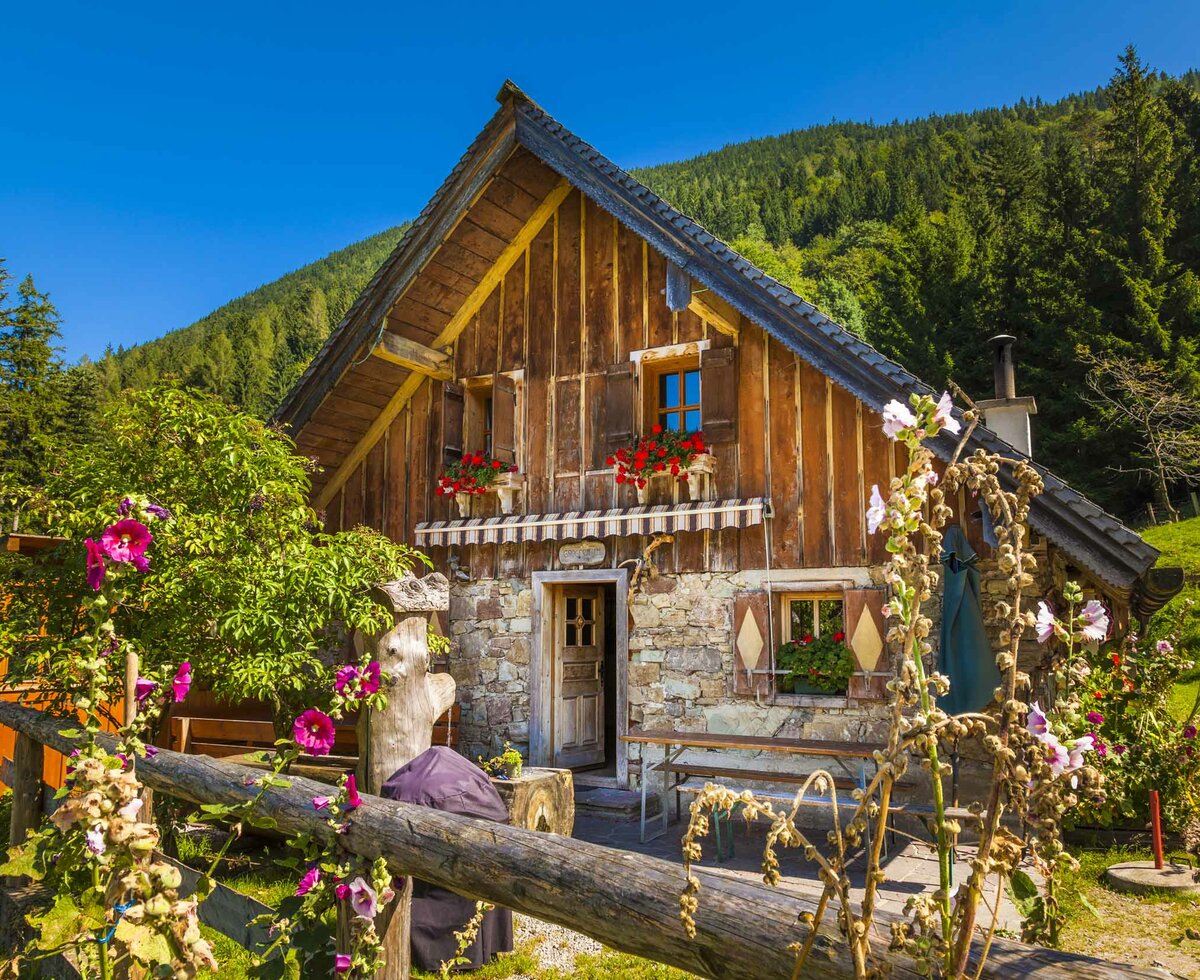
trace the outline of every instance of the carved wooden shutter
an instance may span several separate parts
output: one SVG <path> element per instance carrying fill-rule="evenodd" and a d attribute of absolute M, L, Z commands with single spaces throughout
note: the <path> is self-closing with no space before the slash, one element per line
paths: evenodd
<path fill-rule="evenodd" d="M 636 415 L 636 382 L 635 365 L 630 362 L 610 365 L 607 371 L 606 384 L 606 427 L 605 444 L 610 451 L 632 443 L 637 434 Z"/>
<path fill-rule="evenodd" d="M 889 654 L 886 643 L 886 625 L 882 610 L 886 596 L 886 589 L 872 587 L 849 589 L 845 591 L 844 618 L 848 644 L 853 652 L 856 670 L 849 683 L 849 694 L 851 698 L 882 700 L 888 697 L 886 686 L 892 674 Z"/>
<path fill-rule="evenodd" d="M 773 657 L 770 623 L 770 597 L 766 591 L 747 591 L 734 596 L 734 693 L 743 696 L 770 696 L 774 688 L 774 677 L 771 673 Z"/>
<path fill-rule="evenodd" d="M 462 458 L 463 453 L 465 400 L 463 388 L 455 382 L 443 382 L 442 399 L 442 430 L 443 460 L 446 465 Z"/>
<path fill-rule="evenodd" d="M 506 375 L 496 374 L 492 391 L 492 457 L 508 464 L 516 463 L 516 404 L 517 394 L 515 382 Z"/>
<path fill-rule="evenodd" d="M 706 442 L 712 444 L 735 441 L 737 432 L 737 415 L 738 387 L 736 347 L 704 350 L 701 355 L 701 391 L 702 431 Z"/>

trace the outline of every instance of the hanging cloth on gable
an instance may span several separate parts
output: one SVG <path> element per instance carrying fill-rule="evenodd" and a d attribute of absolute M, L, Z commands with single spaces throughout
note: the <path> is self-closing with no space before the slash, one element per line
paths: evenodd
<path fill-rule="evenodd" d="M 984 625 L 980 594 L 980 575 L 975 566 L 977 557 L 960 526 L 954 524 L 945 531 L 940 559 L 943 566 L 943 601 L 937 669 L 951 680 L 948 694 L 938 699 L 938 706 L 950 714 L 980 711 L 993 701 L 995 689 L 1001 684 L 1001 678 L 990 639 Z"/>

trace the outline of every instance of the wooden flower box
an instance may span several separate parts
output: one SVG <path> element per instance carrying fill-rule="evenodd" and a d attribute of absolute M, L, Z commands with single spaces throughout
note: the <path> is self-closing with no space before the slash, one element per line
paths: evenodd
<path fill-rule="evenodd" d="M 696 455 L 686 469 L 689 480 L 685 481 L 690 501 L 705 501 L 715 499 L 715 457 L 708 453 L 701 453 Z M 663 471 L 652 471 L 647 474 L 646 486 L 637 488 L 638 503 L 643 505 L 649 502 L 651 489 L 657 485 L 661 486 L 668 481 L 680 479 L 667 470 Z"/>
<path fill-rule="evenodd" d="M 523 474 L 519 473 L 505 472 L 491 485 L 486 488 L 485 494 L 494 493 L 498 496 L 501 512 L 505 515 L 513 515 L 516 502 L 517 494 L 523 490 L 525 483 Z M 455 500 L 461 519 L 471 517 L 470 508 L 472 498 L 481 494 L 455 493 Z"/>

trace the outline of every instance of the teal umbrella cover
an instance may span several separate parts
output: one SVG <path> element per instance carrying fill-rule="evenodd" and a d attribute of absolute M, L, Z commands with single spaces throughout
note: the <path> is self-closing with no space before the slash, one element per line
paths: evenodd
<path fill-rule="evenodd" d="M 954 524 L 945 532 L 940 560 L 943 565 L 943 604 L 938 655 L 938 670 L 950 678 L 950 691 L 938 700 L 939 707 L 950 714 L 980 711 L 993 701 L 995 689 L 1001 684 L 1001 677 L 984 623 L 980 595 L 980 575 L 975 566 L 977 557 L 960 526 Z"/>

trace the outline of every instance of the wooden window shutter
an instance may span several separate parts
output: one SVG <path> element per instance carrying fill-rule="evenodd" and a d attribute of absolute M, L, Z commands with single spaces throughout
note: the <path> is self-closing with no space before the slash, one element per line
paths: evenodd
<path fill-rule="evenodd" d="M 773 661 L 773 646 L 770 627 L 770 596 L 765 590 L 737 593 L 734 598 L 734 694 L 744 696 L 770 696 L 774 688 L 774 677 L 770 672 Z M 762 670 L 768 673 L 755 673 Z"/>
<path fill-rule="evenodd" d="M 636 404 L 636 381 L 635 366 L 631 361 L 612 365 L 608 368 L 606 379 L 606 425 L 605 444 L 608 450 L 612 450 L 631 444 L 638 434 Z"/>
<path fill-rule="evenodd" d="M 890 657 L 887 649 L 886 636 L 887 629 L 882 610 L 886 597 L 886 590 L 878 587 L 847 589 L 845 593 L 844 618 L 848 644 L 853 652 L 856 670 L 849 683 L 849 697 L 859 699 L 882 700 L 888 697 L 886 686 L 892 675 Z"/>
<path fill-rule="evenodd" d="M 492 391 L 492 457 L 508 464 L 516 463 L 516 412 L 517 392 L 515 383 L 508 375 L 496 374 Z"/>
<path fill-rule="evenodd" d="M 462 458 L 463 453 L 465 400 L 462 386 L 446 380 L 443 384 L 442 397 L 442 428 L 443 462 L 447 465 Z"/>
<path fill-rule="evenodd" d="M 737 416 L 738 388 L 736 347 L 704 350 L 701 355 L 701 396 L 702 432 L 707 443 L 714 444 L 735 441 L 737 432 Z"/>

